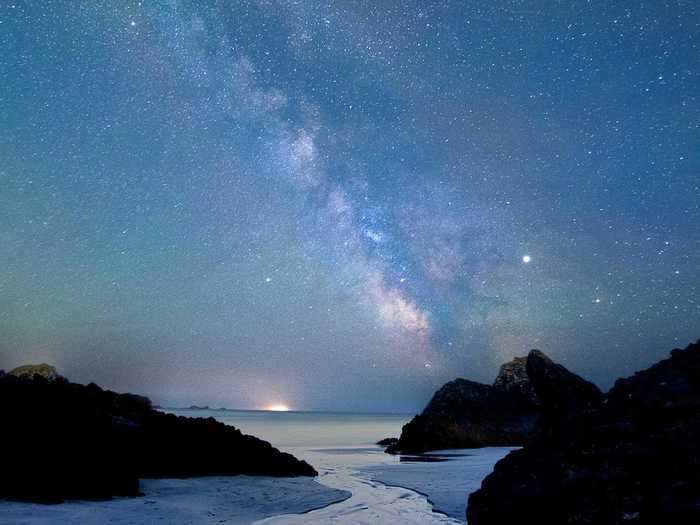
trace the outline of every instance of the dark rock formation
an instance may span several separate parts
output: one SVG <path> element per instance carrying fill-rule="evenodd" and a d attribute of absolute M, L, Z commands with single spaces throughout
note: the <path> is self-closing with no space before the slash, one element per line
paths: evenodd
<path fill-rule="evenodd" d="M 390 437 L 381 440 L 376 443 L 378 445 L 384 447 L 392 446 L 398 443 L 398 438 Z"/>
<path fill-rule="evenodd" d="M 559 524 L 634 525 L 666 523 L 677 525 L 700 523 L 700 344 L 696 343 L 683 350 L 674 350 L 669 358 L 629 378 L 618 380 L 603 402 L 583 383 L 558 386 L 558 373 L 553 369 L 544 375 L 535 371 L 540 364 L 536 355 L 528 366 L 528 372 L 534 388 L 549 416 L 541 420 L 537 437 L 525 448 L 511 453 L 498 463 L 493 472 L 469 498 L 467 517 L 470 525 L 491 525 L 516 522 L 550 525 Z"/>
<path fill-rule="evenodd" d="M 509 362 L 502 365 L 496 378 L 493 384 L 494 387 L 505 392 L 517 393 L 536 401 L 536 396 L 532 387 L 527 373 L 526 364 L 527 357 L 517 357 Z"/>
<path fill-rule="evenodd" d="M 36 375 L 44 378 L 49 381 L 64 380 L 66 379 L 58 373 L 55 367 L 44 363 L 36 365 L 22 365 L 10 371 L 9 374 L 18 377 L 22 377 L 31 379 Z"/>
<path fill-rule="evenodd" d="M 605 398 L 597 386 L 570 372 L 563 366 L 553 362 L 544 354 L 537 350 L 532 350 L 527 357 L 526 366 L 530 384 L 541 403 L 542 415 L 535 429 L 538 439 L 550 433 L 561 425 L 565 425 L 570 430 L 580 425 L 582 420 L 577 416 L 583 412 L 600 406 Z"/>
<path fill-rule="evenodd" d="M 2 427 L 3 458 L 0 464 L 0 498 L 55 503 L 68 499 L 108 499 L 113 496 L 134 496 L 139 494 L 139 477 L 180 477 L 241 474 L 280 476 L 312 476 L 317 474 L 310 465 L 274 448 L 270 444 L 210 418 L 186 418 L 155 411 L 147 398 L 131 394 L 118 394 L 91 384 L 86 386 L 63 381 L 50 381 L 39 375 L 17 377 L 11 374 L 0 376 L 0 413 L 3 420 Z"/>
<path fill-rule="evenodd" d="M 560 364 L 555 363 L 539 350 L 531 350 L 526 359 L 526 372 L 529 379 L 529 384 L 535 395 L 541 400 L 547 400 L 542 404 L 545 411 L 568 412 L 583 410 L 598 406 L 603 401 L 603 396 L 597 386 L 572 373 Z"/>
<path fill-rule="evenodd" d="M 522 445 L 530 440 L 535 430 L 538 419 L 542 416 L 542 406 L 529 378 L 528 358 L 519 357 L 502 366 L 492 386 L 463 379 L 457 379 L 444 385 L 434 396 L 423 412 L 404 426 L 399 442 L 386 448 L 389 453 L 417 453 L 435 449 Z M 537 357 L 537 365 L 532 369 L 536 373 L 547 374 L 557 378 L 564 384 L 571 378 L 582 380 L 559 365 L 555 364 L 539 351 L 534 351 L 530 354 Z"/>

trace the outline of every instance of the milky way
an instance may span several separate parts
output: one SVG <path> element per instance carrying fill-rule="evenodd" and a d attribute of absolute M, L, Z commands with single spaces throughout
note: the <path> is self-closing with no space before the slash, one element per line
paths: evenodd
<path fill-rule="evenodd" d="M 144 0 L 140 2 L 4 2 L 0 12 L 0 368 L 46 360 L 73 379 L 146 394 L 163 404 L 207 404 L 249 408 L 280 404 L 302 409 L 417 410 L 439 384 L 458 376 L 489 382 L 503 361 L 536 347 L 604 387 L 700 336 L 700 11 L 693 1 L 630 3 L 572 2 L 193 2 Z"/>

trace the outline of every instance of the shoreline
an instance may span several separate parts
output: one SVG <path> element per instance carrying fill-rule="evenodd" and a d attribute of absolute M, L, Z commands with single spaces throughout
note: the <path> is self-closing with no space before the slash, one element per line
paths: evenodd
<path fill-rule="evenodd" d="M 483 479 L 492 471 L 496 462 L 518 447 L 484 447 L 476 449 L 452 449 L 429 452 L 433 455 L 448 458 L 442 461 L 429 462 L 415 461 L 405 461 L 397 463 L 371 466 L 361 470 L 374 481 L 387 485 L 411 490 L 424 496 L 432 506 L 434 511 L 464 523 L 468 495 L 479 488 Z"/>
<path fill-rule="evenodd" d="M 465 510 L 468 493 L 479 486 L 482 480 L 492 469 L 495 462 L 509 452 L 511 448 L 488 448 L 473 450 L 468 454 L 456 456 L 454 460 L 434 463 L 422 463 L 402 462 L 395 456 L 385 455 L 379 447 L 370 448 L 357 446 L 340 449 L 334 448 L 302 450 L 298 448 L 286 449 L 314 464 L 321 473 L 319 482 L 331 488 L 351 491 L 352 497 L 336 504 L 330 505 L 319 511 L 270 517 L 259 521 L 255 525 L 320 525 L 332 522 L 340 524 L 391 523 L 456 525 L 465 523 Z M 445 485 L 449 485 L 452 490 L 444 491 Z M 416 483 L 416 474 L 420 477 L 420 483 Z"/>
<path fill-rule="evenodd" d="M 428 503 L 431 507 L 433 512 L 440 515 L 450 518 L 456 519 L 444 511 L 437 508 L 436 504 L 427 493 L 422 492 L 413 488 L 396 484 L 387 483 L 376 479 L 372 479 L 376 482 L 388 487 L 397 488 L 405 490 L 411 491 L 425 498 Z"/>
<path fill-rule="evenodd" d="M 507 448 L 431 451 L 432 455 L 445 457 L 444 461 L 426 462 L 384 453 L 382 447 L 368 441 L 378 434 L 393 434 L 402 421 L 393 417 L 378 429 L 362 420 L 349 424 L 363 431 L 351 433 L 354 445 L 347 445 L 348 428 L 331 425 L 332 434 L 324 434 L 324 427 L 309 423 L 283 429 L 286 443 L 279 443 L 280 449 L 314 465 L 320 474 L 315 477 L 220 476 L 197 478 L 141 479 L 141 490 L 146 495 L 134 498 L 118 498 L 102 502 L 72 501 L 53 506 L 14 502 L 0 502 L 0 525 L 71 525 L 76 522 L 93 525 L 109 522 L 116 525 L 141 525 L 160 520 L 175 525 L 207 525 L 215 523 L 271 525 L 324 525 L 330 522 L 349 525 L 383 523 L 452 525 L 465 523 L 466 497 L 492 469 L 496 461 L 509 452 Z M 275 414 L 259 434 L 273 441 L 280 442 L 279 414 Z M 223 411 L 221 421 L 247 429 L 249 421 L 237 421 Z M 204 415 L 207 410 L 185 409 L 178 414 Z M 309 430 L 322 438 L 308 440 Z M 304 445 L 289 444 L 307 441 Z"/>
<path fill-rule="evenodd" d="M 318 482 L 318 478 L 286 478 L 238 475 L 194 478 L 146 479 L 142 480 L 144 496 L 98 501 L 74 500 L 55 505 L 50 505 L 0 500 L 0 525 L 72 525 L 76 523 L 91 525 L 110 523 L 118 525 L 147 524 L 159 521 L 175 525 L 207 525 L 224 522 L 233 525 L 246 525 L 263 519 L 286 514 L 305 514 L 339 503 L 351 497 L 350 493 L 328 487 Z"/>
<path fill-rule="evenodd" d="M 348 525 L 384 523 L 400 523 L 410 525 L 464 525 L 464 520 L 458 520 L 434 509 L 433 504 L 427 496 L 409 488 L 389 485 L 363 477 L 360 472 L 349 473 L 329 474 L 325 476 L 341 483 L 344 490 L 348 490 L 352 493 L 351 497 L 337 503 L 310 512 L 272 516 L 255 522 L 254 525 L 324 525 L 331 522 Z M 325 483 L 329 487 L 333 486 Z"/>

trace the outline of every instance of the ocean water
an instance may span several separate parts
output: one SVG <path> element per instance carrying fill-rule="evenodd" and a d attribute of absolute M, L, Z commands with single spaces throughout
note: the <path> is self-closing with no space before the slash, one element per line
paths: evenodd
<path fill-rule="evenodd" d="M 158 522 L 176 525 L 203 525 L 222 521 L 236 525 L 429 525 L 464 525 L 467 495 L 478 488 L 482 480 L 510 449 L 491 448 L 433 453 L 432 458 L 439 456 L 443 461 L 420 462 L 413 456 L 400 457 L 387 454 L 375 442 L 385 437 L 399 435 L 402 426 L 410 419 L 409 415 L 177 409 L 170 412 L 189 417 L 211 417 L 268 441 L 275 446 L 309 462 L 318 470 L 317 478 L 271 478 L 252 476 L 226 476 L 169 480 L 141 480 L 145 498 L 118 498 L 104 502 L 78 501 L 52 506 L 18 502 L 3 502 L 0 511 L 0 525 L 61 525 L 84 524 L 145 525 Z"/>
<path fill-rule="evenodd" d="M 413 416 L 405 414 L 374 414 L 311 412 L 284 412 L 225 410 L 178 409 L 171 411 L 179 415 L 191 417 L 211 417 L 269 442 L 274 446 L 309 462 L 319 471 L 318 483 L 351 494 L 351 498 L 318 510 L 298 515 L 287 514 L 262 520 L 257 525 L 320 525 L 330 523 L 354 525 L 410 524 L 421 525 L 431 524 L 452 525 L 464 522 L 467 495 L 479 487 L 482 479 L 492 470 L 494 464 L 512 449 L 488 448 L 472 450 L 441 451 L 432 455 L 437 461 L 427 462 L 413 456 L 397 456 L 386 454 L 375 442 L 387 437 L 399 437 L 402 427 Z"/>
<path fill-rule="evenodd" d="M 294 411 L 284 412 L 241 410 L 169 409 L 175 414 L 190 417 L 212 417 L 226 424 L 233 425 L 246 434 L 250 434 L 270 442 L 273 446 L 283 449 L 299 448 L 354 447 L 367 447 L 386 437 L 398 437 L 404 424 L 411 419 L 413 415 L 403 414 L 373 414 L 322 412 L 300 412 Z"/>

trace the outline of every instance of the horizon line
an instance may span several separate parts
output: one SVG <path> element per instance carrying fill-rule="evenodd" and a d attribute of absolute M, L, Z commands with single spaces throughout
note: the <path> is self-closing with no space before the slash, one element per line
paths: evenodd
<path fill-rule="evenodd" d="M 250 412 L 258 412 L 284 414 L 285 413 L 306 413 L 329 414 L 344 414 L 367 415 L 390 415 L 415 416 L 418 412 L 401 412 L 379 411 L 375 412 L 365 411 L 339 410 L 302 410 L 292 409 L 285 411 L 278 411 L 262 409 L 215 407 L 193 405 L 186 407 L 178 407 L 159 405 L 154 404 L 153 409 L 176 410 L 198 410 L 221 411 Z"/>

